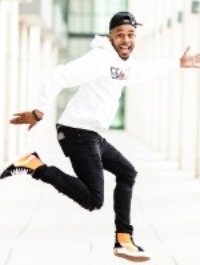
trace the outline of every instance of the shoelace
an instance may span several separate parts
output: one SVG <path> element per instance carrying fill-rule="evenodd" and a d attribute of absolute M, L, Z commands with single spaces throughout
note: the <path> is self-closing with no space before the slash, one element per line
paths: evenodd
<path fill-rule="evenodd" d="M 11 174 L 11 176 L 20 175 L 28 174 L 28 169 L 21 168 L 17 168 L 15 169 L 10 172 Z"/>

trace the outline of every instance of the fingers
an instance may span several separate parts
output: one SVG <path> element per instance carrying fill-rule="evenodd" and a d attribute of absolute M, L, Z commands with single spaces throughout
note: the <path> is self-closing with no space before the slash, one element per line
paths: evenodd
<path fill-rule="evenodd" d="M 14 113 L 13 116 L 22 116 L 22 113 Z"/>
<path fill-rule="evenodd" d="M 200 63 L 200 54 L 197 54 L 193 57 L 195 57 L 195 61 L 196 63 Z"/>
<path fill-rule="evenodd" d="M 193 67 L 196 68 L 200 68 L 200 54 L 197 54 L 192 57 L 193 61 Z"/>
<path fill-rule="evenodd" d="M 12 124 L 21 124 L 23 121 L 23 117 L 21 113 L 17 113 L 13 114 L 14 118 L 10 119 L 9 123 L 10 122 Z"/>
<path fill-rule="evenodd" d="M 37 122 L 34 118 L 32 114 L 32 112 L 28 111 L 26 112 L 14 113 L 12 118 L 9 121 L 10 124 L 18 125 L 27 124 L 29 125 L 28 130 L 30 130 Z"/>
<path fill-rule="evenodd" d="M 29 117 L 31 116 L 29 112 L 20 112 L 18 113 L 14 113 L 12 118 L 10 119 L 10 123 L 13 124 L 30 124 L 34 121 Z"/>
<path fill-rule="evenodd" d="M 35 125 L 36 124 L 32 124 L 28 126 L 28 131 L 32 129 Z"/>
<path fill-rule="evenodd" d="M 18 125 L 21 124 L 29 124 L 30 122 L 31 121 L 27 120 L 27 117 L 22 113 L 15 113 L 14 115 L 13 113 L 13 118 L 11 118 L 9 122 L 12 124 Z"/>
<path fill-rule="evenodd" d="M 188 54 L 191 48 L 189 44 L 188 46 L 184 52 L 184 55 Z"/>
<path fill-rule="evenodd" d="M 18 118 L 14 118 L 9 121 L 10 124 L 14 124 L 17 125 L 21 124 L 25 124 L 25 123 L 19 116 Z"/>

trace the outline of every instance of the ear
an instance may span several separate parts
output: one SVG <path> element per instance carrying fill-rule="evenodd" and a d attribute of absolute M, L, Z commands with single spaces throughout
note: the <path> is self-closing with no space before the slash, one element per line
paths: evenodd
<path fill-rule="evenodd" d="M 111 41 L 112 40 L 112 36 L 111 31 L 108 36 L 109 40 Z"/>

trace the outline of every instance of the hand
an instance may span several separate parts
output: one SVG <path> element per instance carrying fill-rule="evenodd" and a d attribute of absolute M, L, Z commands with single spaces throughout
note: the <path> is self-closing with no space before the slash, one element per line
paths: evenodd
<path fill-rule="evenodd" d="M 183 55 L 180 59 L 180 67 L 185 68 L 200 68 L 200 54 L 192 55 L 188 52 L 190 52 L 190 46 L 188 46 Z"/>
<path fill-rule="evenodd" d="M 29 124 L 28 130 L 29 130 L 34 126 L 35 126 L 38 121 L 35 118 L 32 112 L 33 111 L 27 111 L 25 112 L 15 113 L 13 118 L 11 118 L 9 122 L 11 123 L 9 124 L 20 125 L 25 124 Z M 36 112 L 37 116 L 41 119 L 43 118 L 43 113 L 37 110 Z"/>

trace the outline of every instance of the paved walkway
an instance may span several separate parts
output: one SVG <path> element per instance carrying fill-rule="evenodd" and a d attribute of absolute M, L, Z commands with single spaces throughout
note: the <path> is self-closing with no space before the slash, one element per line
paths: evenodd
<path fill-rule="evenodd" d="M 114 185 L 114 179 L 111 174 L 105 173 L 105 204 L 102 210 L 91 213 L 84 210 L 50 186 L 34 180 L 29 176 L 17 176 L 0 181 L 0 265 L 79 265 L 127 265 L 132 263 L 112 256 L 112 249 L 114 240 L 113 231 L 112 192 Z M 157 154 L 150 152 L 124 132 L 109 132 L 106 137 L 125 154 L 135 165 L 139 172 L 134 194 L 132 218 L 134 222 L 136 243 L 140 244 L 152 254 L 152 260 L 142 263 L 146 265 L 200 265 L 200 254 L 199 250 L 200 242 L 200 181 L 193 178 L 186 172 L 179 172 L 173 165 Z M 66 163 L 62 153 L 51 135 L 45 149 L 41 150 L 42 158 L 50 164 L 55 164 L 71 173 L 72 171 L 69 162 Z"/>

